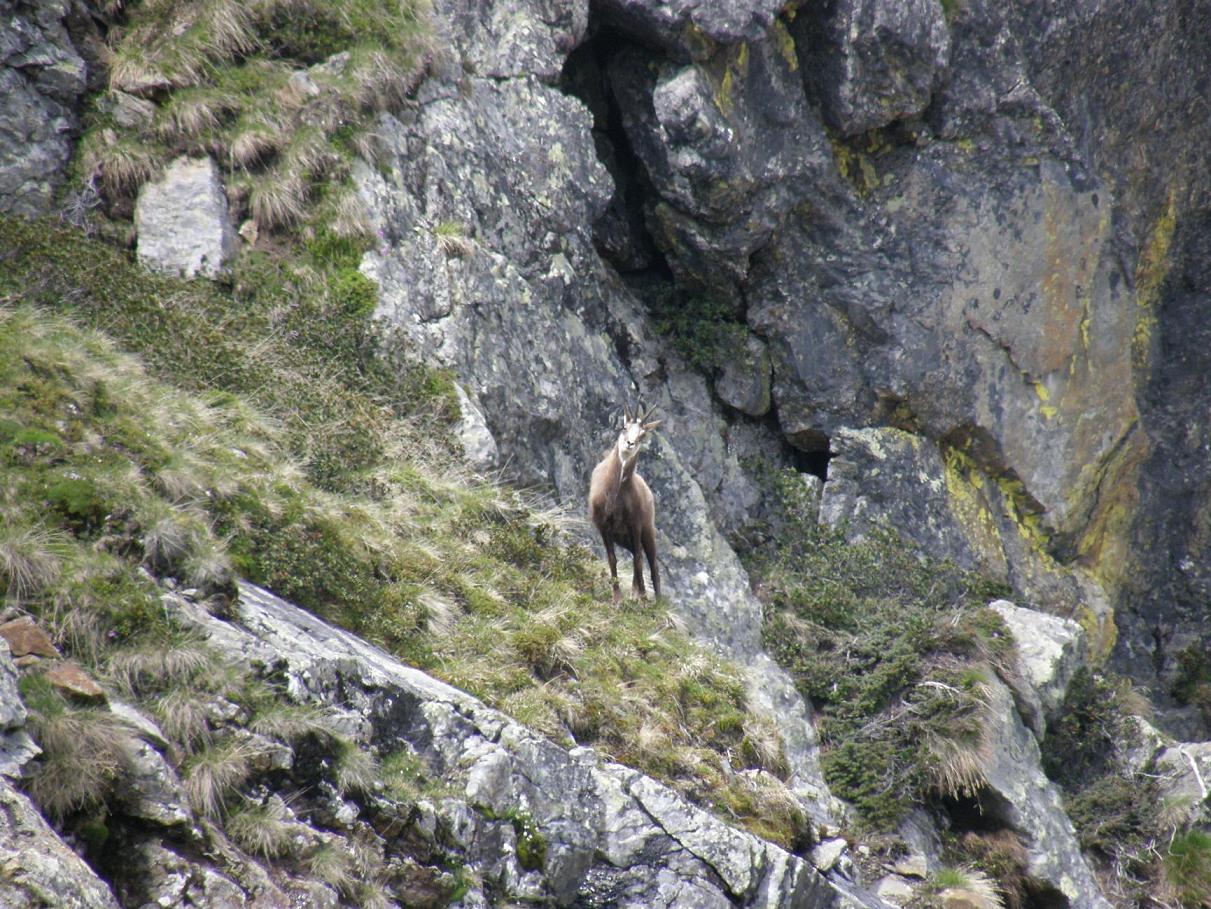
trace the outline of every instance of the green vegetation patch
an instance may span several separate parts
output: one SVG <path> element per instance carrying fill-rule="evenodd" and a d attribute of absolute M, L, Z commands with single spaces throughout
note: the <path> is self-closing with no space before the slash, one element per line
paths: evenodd
<path fill-rule="evenodd" d="M 736 355 L 736 351 L 743 348 L 748 332 L 742 315 L 731 301 L 703 292 L 693 292 L 662 288 L 659 292 L 647 294 L 652 325 L 686 361 L 707 374 L 712 374 Z"/>
<path fill-rule="evenodd" d="M 952 565 L 919 557 L 890 532 L 875 532 L 862 541 L 847 543 L 842 532 L 817 526 L 802 496 L 802 484 L 791 474 L 781 483 L 787 528 L 778 542 L 749 554 L 749 566 L 766 609 L 764 639 L 772 655 L 793 674 L 802 692 L 819 711 L 823 770 L 833 792 L 853 803 L 864 825 L 890 831 L 912 807 L 938 795 L 972 795 L 981 784 L 984 741 L 985 685 L 997 674 L 1008 675 L 1015 645 L 998 615 L 985 605 L 1004 590 Z"/>
<path fill-rule="evenodd" d="M 305 263 L 253 259 L 232 288 L 146 276 L 103 245 L 39 223 L 0 221 L 7 257 L 0 282 L 0 454 L 6 470 L 0 489 L 0 579 L 10 603 L 40 616 L 63 648 L 112 683 L 145 699 L 182 748 L 196 806 L 212 817 L 239 809 L 250 778 L 241 774 L 248 757 L 206 720 L 207 678 L 220 676 L 161 604 L 156 580 L 175 578 L 216 609 L 227 609 L 237 576 L 256 581 L 509 712 L 559 742 L 587 744 L 669 783 L 719 814 L 789 846 L 802 840 L 804 822 L 779 775 L 786 772 L 775 729 L 751 712 L 740 672 L 690 641 L 662 603 L 629 601 L 614 609 L 600 562 L 568 540 L 567 517 L 535 500 L 470 474 L 441 442 L 448 413 L 448 378 L 420 370 L 397 372 L 377 347 L 341 342 L 340 308 L 311 325 L 304 317 Z M 343 790 L 362 790 L 383 773 L 353 752 L 333 745 L 333 784 Z M 307 718 L 262 716 L 251 703 L 249 718 L 280 738 Z M 351 256 L 338 242 L 318 243 L 312 254 L 332 262 Z M 120 353 L 107 337 L 64 318 L 63 312 L 110 333 L 141 359 Z"/>
<path fill-rule="evenodd" d="M 449 377 L 393 359 L 383 349 L 377 327 L 365 318 L 374 290 L 369 281 L 349 268 L 357 247 L 324 231 L 313 239 L 305 256 L 286 258 L 251 252 L 241 257 L 229 289 L 203 281 L 188 282 L 146 273 L 120 252 L 69 229 L 18 219 L 0 219 L 0 245 L 7 253 L 0 271 L 0 296 L 51 307 L 108 334 L 139 357 L 154 375 L 186 390 L 205 394 L 210 409 L 238 409 L 246 402 L 281 427 L 290 458 L 300 462 L 312 480 L 325 487 L 350 488 L 368 482 L 366 472 L 390 456 L 450 445 L 446 425 L 459 412 Z M 81 407 L 105 421 L 109 437 L 145 468 L 170 455 L 156 443 L 145 413 L 105 414 L 113 393 L 102 376 L 74 396 Z M 21 432 L 42 432 L 38 439 L 0 435 L 0 446 L 15 459 L 37 456 L 41 448 L 63 444 L 54 431 L 33 425 L 15 424 Z M 65 380 L 51 361 L 22 379 L 27 395 L 52 408 Z M 178 447 L 177 466 L 186 467 L 191 453 Z M 86 503 L 66 500 L 68 508 Z"/>

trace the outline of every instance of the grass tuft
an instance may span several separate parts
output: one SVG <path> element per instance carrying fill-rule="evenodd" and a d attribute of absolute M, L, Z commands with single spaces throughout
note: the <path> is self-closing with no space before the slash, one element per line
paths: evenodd
<path fill-rule="evenodd" d="M 283 799 L 276 795 L 271 795 L 261 804 L 249 802 L 231 813 L 226 820 L 225 829 L 229 836 L 246 852 L 269 859 L 285 856 L 291 851 L 296 826 L 289 808 Z"/>
<path fill-rule="evenodd" d="M 6 585 L 6 598 L 13 603 L 20 603 L 54 583 L 60 576 L 62 543 L 55 535 L 43 529 L 5 520 L 0 522 L 0 582 Z"/>
<path fill-rule="evenodd" d="M 22 696 L 29 711 L 29 728 L 43 753 L 24 778 L 27 790 L 43 811 L 58 821 L 75 811 L 103 804 L 116 780 L 129 765 L 129 750 L 133 745 L 130 733 L 106 708 L 86 708 L 71 706 L 40 676 L 24 676 L 21 681 Z"/>
<path fill-rule="evenodd" d="M 223 742 L 210 745 L 195 753 L 185 767 L 184 787 L 192 807 L 199 814 L 213 820 L 221 818 L 228 803 L 252 772 L 252 762 L 258 753 L 258 748 L 251 742 L 245 739 L 232 738 Z"/>

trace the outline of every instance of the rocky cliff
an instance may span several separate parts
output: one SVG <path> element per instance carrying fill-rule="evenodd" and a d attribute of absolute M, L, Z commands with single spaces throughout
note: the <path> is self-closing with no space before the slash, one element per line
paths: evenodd
<path fill-rule="evenodd" d="M 943 835 L 1011 835 L 1019 905 L 1100 906 L 1129 898 L 1093 873 L 1080 851 L 1101 848 L 1066 816 L 1046 750 L 1063 721 L 1064 690 L 1079 663 L 1114 668 L 1150 689 L 1160 708 L 1145 757 L 1121 746 L 1097 765 L 1128 776 L 1168 766 L 1175 790 L 1199 805 L 1207 797 L 1195 753 L 1164 738 L 1205 739 L 1210 675 L 1204 611 L 1211 569 L 1203 306 L 1208 299 L 1208 95 L 1211 3 L 1195 0 L 996 4 L 982 0 L 825 0 L 821 2 L 586 0 L 437 0 L 432 13 L 442 38 L 405 102 L 380 112 L 349 169 L 371 238 L 359 271 L 378 286 L 374 315 L 402 358 L 445 368 L 456 378 L 465 455 L 478 467 L 542 489 L 575 511 L 624 402 L 656 406 L 664 424 L 640 466 L 658 501 L 661 560 L 669 599 L 697 637 L 746 667 L 753 704 L 779 724 L 794 793 L 823 836 L 810 865 L 720 827 L 642 778 L 557 749 L 400 667 L 389 671 L 406 716 L 382 705 L 383 680 L 329 669 L 324 644 L 274 642 L 302 620 L 276 601 L 246 588 L 240 615 L 257 640 L 212 622 L 210 633 L 239 652 L 276 647 L 309 697 L 353 699 L 378 738 L 398 734 L 468 795 L 448 823 L 456 850 L 514 898 L 580 905 L 832 905 L 860 878 L 896 902 L 924 877 L 888 861 L 856 869 L 833 835 L 854 816 L 827 791 L 812 710 L 794 676 L 766 655 L 761 632 L 768 616 L 745 568 L 784 530 L 786 475 L 819 493 L 795 502 L 854 541 L 892 529 L 919 551 L 1002 583 L 1017 602 L 1065 624 L 1004 611 L 1009 630 L 1028 658 L 986 674 L 978 689 L 989 717 L 976 784 L 960 786 L 897 834 L 932 875 Z M 95 28 L 79 9 L 15 6 L 3 55 L 6 122 L 38 124 L 4 142 L 0 173 L 6 211 L 48 211 L 68 154 L 88 70 L 76 49 Z M 235 237 L 226 209 L 251 211 L 243 241 L 255 246 L 261 219 L 234 172 L 183 161 L 144 189 L 135 212 L 140 257 L 157 267 L 223 276 Z M 205 170 L 206 225 L 173 215 L 172 173 Z M 507 859 L 523 829 L 523 810 L 550 848 L 541 870 Z M 289 76 L 296 92 L 324 98 L 325 79 L 348 63 L 335 57 Z M 584 817 L 551 800 L 552 789 L 581 792 Z M 340 636 L 352 659 L 372 667 L 381 658 Z M 1064 780 L 1071 794 L 1091 788 L 1093 775 Z M 205 232 L 214 251 L 182 250 Z M 164 86 L 134 100 L 164 104 Z M 1204 824 L 1195 810 L 1178 827 Z"/>

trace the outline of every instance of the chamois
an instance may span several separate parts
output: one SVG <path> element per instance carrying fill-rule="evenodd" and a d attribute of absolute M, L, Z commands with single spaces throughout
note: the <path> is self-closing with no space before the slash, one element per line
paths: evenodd
<path fill-rule="evenodd" d="M 656 555 L 654 498 L 650 489 L 636 471 L 637 459 L 642 441 L 662 421 L 646 422 L 655 408 L 651 408 L 641 416 L 632 416 L 629 407 L 624 406 L 624 417 L 621 430 L 616 443 L 593 470 L 588 499 L 590 517 L 604 543 L 612 578 L 613 602 L 618 603 L 621 598 L 618 578 L 615 545 L 620 545 L 631 552 L 634 559 L 632 596 L 643 598 L 645 594 L 641 559 L 646 554 L 655 595 L 660 596 L 660 581 Z"/>

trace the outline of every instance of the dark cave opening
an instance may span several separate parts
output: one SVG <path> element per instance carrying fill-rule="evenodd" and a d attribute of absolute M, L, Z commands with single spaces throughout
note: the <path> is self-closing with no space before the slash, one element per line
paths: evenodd
<path fill-rule="evenodd" d="M 672 285 L 672 273 L 647 228 L 644 215 L 645 201 L 655 194 L 643 164 L 632 148 L 608 74 L 609 61 L 630 43 L 623 33 L 591 16 L 588 37 L 570 53 L 561 72 L 560 89 L 584 103 L 593 116 L 593 134 L 597 156 L 613 178 L 616 191 L 609 207 L 593 226 L 595 244 L 600 254 L 625 276 L 641 275 L 649 281 Z"/>
<path fill-rule="evenodd" d="M 805 473 L 813 475 L 825 482 L 828 478 L 828 467 L 833 455 L 826 435 L 823 447 L 819 449 L 807 451 L 790 445 L 786 446 L 788 457 L 794 469 L 801 473 Z"/>
<path fill-rule="evenodd" d="M 1027 870 L 1028 855 L 1020 834 L 1009 824 L 1008 815 L 1011 806 L 998 794 L 984 787 L 977 794 L 942 798 L 936 803 L 941 829 L 947 830 L 948 850 L 953 851 L 962 862 L 997 869 L 996 880 L 1008 900 L 1007 904 L 1018 909 L 1070 909 L 1070 900 L 1053 885 L 1029 874 Z"/>

